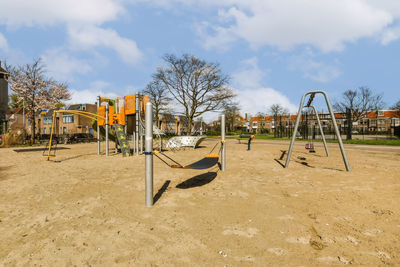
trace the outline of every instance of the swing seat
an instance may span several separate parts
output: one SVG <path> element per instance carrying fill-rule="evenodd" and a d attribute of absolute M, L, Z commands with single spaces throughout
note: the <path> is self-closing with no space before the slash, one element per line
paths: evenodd
<path fill-rule="evenodd" d="M 198 161 L 191 164 L 185 166 L 175 165 L 171 165 L 171 168 L 188 169 L 198 169 L 196 170 L 206 169 L 210 168 L 217 164 L 219 160 L 219 155 L 217 154 L 211 154 L 207 155 L 202 159 Z"/>
<path fill-rule="evenodd" d="M 314 145 L 310 143 L 306 143 L 305 148 L 308 149 L 314 149 Z"/>

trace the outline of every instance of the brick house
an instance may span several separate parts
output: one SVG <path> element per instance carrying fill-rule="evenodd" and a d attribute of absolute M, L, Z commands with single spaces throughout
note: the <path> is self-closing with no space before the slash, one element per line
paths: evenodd
<path fill-rule="evenodd" d="M 362 116 L 358 122 L 353 123 L 353 128 L 359 131 L 385 132 L 389 131 L 395 127 L 400 126 L 400 111 L 396 110 L 380 110 L 376 111 L 369 111 L 366 115 Z"/>
<path fill-rule="evenodd" d="M 62 135 L 78 133 L 89 133 L 93 135 L 94 131 L 92 127 L 92 120 L 88 118 L 74 114 L 60 113 L 56 113 L 55 130 L 55 134 Z M 50 134 L 52 125 L 54 109 L 40 111 L 36 118 L 36 134 Z M 76 104 L 60 108 L 58 109 L 88 111 L 86 112 L 97 113 L 97 106 L 93 104 Z M 30 121 L 28 121 L 27 133 L 30 134 Z"/>
<path fill-rule="evenodd" d="M 159 114 L 159 121 L 157 127 L 163 132 L 167 134 L 181 135 L 185 132 L 187 123 L 185 116 L 176 115 L 165 113 L 161 114 Z"/>

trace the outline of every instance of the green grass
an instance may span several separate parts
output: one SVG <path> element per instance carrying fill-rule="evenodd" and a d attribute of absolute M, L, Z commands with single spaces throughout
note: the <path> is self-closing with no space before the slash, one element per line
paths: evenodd
<path fill-rule="evenodd" d="M 381 140 L 366 140 L 354 139 L 352 140 L 343 140 L 344 145 L 345 144 L 349 144 L 368 145 L 379 145 L 396 146 L 400 146 L 400 139 L 392 140 L 383 139 Z M 292 138 L 285 137 L 279 138 L 275 138 L 272 136 L 255 136 L 256 141 L 257 140 L 284 140 L 288 141 Z M 337 140 L 327 140 L 328 143 L 337 143 Z M 309 140 L 300 139 L 296 139 L 296 141 L 301 141 L 306 142 Z M 238 139 L 238 137 L 229 137 L 227 138 L 234 139 Z M 312 140 L 315 142 L 322 142 L 322 140 Z"/>

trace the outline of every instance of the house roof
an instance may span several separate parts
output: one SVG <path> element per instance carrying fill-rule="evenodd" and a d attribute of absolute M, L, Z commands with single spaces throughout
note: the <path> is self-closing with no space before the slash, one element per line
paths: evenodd
<path fill-rule="evenodd" d="M 237 114 L 233 116 L 235 117 L 233 118 L 239 118 L 241 122 L 242 121 L 246 121 L 246 119 L 241 116 L 242 115 Z"/>
<path fill-rule="evenodd" d="M 23 114 L 23 108 L 16 108 L 12 110 L 10 110 L 9 109 L 8 114 Z"/>
<path fill-rule="evenodd" d="M 251 123 L 252 122 L 258 121 L 256 122 L 260 121 L 261 121 L 261 120 L 260 116 L 252 116 L 250 119 Z"/>
<path fill-rule="evenodd" d="M 1 66 L 0 64 L 0 73 L 7 74 L 9 73 L 4 69 L 1 67 Z"/>
<path fill-rule="evenodd" d="M 378 116 L 378 112 L 377 111 L 373 111 L 367 112 L 368 113 L 364 116 L 361 116 L 361 118 L 371 118 L 369 119 L 375 118 L 379 118 L 377 117 L 383 118 L 387 118 L 400 117 L 400 111 L 394 110 L 379 110 L 384 112 L 383 116 Z"/>

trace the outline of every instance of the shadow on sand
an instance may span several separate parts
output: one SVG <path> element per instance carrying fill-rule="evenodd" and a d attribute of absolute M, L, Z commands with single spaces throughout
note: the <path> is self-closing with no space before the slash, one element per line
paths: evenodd
<path fill-rule="evenodd" d="M 217 175 L 217 172 L 206 172 L 208 173 L 201 174 L 193 177 L 177 185 L 176 188 L 183 189 L 188 189 L 190 188 L 202 186 L 209 183 L 215 179 Z"/>
<path fill-rule="evenodd" d="M 167 189 L 171 181 L 170 180 L 166 180 L 168 181 L 165 181 L 163 185 L 158 191 L 154 197 L 153 200 L 154 204 L 160 199 L 162 195 Z"/>

